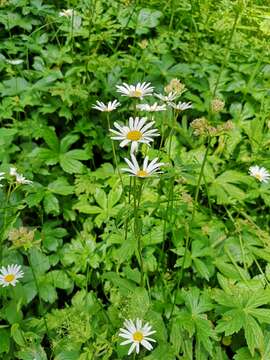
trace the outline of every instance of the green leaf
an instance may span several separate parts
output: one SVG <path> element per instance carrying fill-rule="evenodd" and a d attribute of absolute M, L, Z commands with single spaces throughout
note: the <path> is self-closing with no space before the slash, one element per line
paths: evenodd
<path fill-rule="evenodd" d="M 46 143 L 51 150 L 55 153 L 59 153 L 59 143 L 58 139 L 54 130 L 48 127 L 43 130 L 43 134 L 42 135 Z"/>
<path fill-rule="evenodd" d="M 255 349 L 256 348 L 261 348 L 263 344 L 263 334 L 261 328 L 255 319 L 251 316 L 247 315 L 245 319 L 244 330 L 247 343 L 249 349 L 253 357 Z"/>
<path fill-rule="evenodd" d="M 11 326 L 11 336 L 14 340 L 19 346 L 25 346 L 25 342 L 23 332 L 20 328 L 20 325 L 17 323 L 16 323 Z"/>
<path fill-rule="evenodd" d="M 14 77 L 9 80 L 3 81 L 3 83 L 0 83 L 0 94 L 3 96 L 13 96 L 18 95 L 28 90 L 29 90 L 29 84 L 27 80 L 21 77 Z"/>
<path fill-rule="evenodd" d="M 216 331 L 219 332 L 225 332 L 225 335 L 228 336 L 238 332 L 244 325 L 245 321 L 245 319 L 244 312 L 240 309 L 234 309 L 236 310 L 231 310 L 224 313 L 222 319 L 218 321 L 218 326 L 217 324 Z"/>
<path fill-rule="evenodd" d="M 45 279 L 39 282 L 39 290 L 40 290 L 39 294 L 42 299 L 43 300 L 52 304 L 56 301 L 57 297 L 57 294 L 55 289 L 54 286 L 48 283 Z"/>
<path fill-rule="evenodd" d="M 39 249 L 33 247 L 29 250 L 30 260 L 31 265 L 34 270 L 35 274 L 43 274 L 47 271 L 49 270 L 50 266 L 49 260 L 47 256 L 42 253 Z"/>
<path fill-rule="evenodd" d="M 65 289 L 69 289 L 73 286 L 73 282 L 72 281 L 66 273 L 62 270 L 52 270 L 54 271 L 50 271 L 50 272 L 48 275 L 51 279 L 53 283 L 56 288 Z"/>
<path fill-rule="evenodd" d="M 63 153 L 67 152 L 71 145 L 76 142 L 79 138 L 79 136 L 77 135 L 72 134 L 68 134 L 61 140 L 60 145 L 60 152 Z"/>
<path fill-rule="evenodd" d="M 60 154 L 59 159 L 60 165 L 64 171 L 71 174 L 74 173 L 82 173 L 84 169 L 84 165 L 79 161 L 73 158 L 71 152 L 72 151 L 63 154 Z"/>
<path fill-rule="evenodd" d="M 60 211 L 59 204 L 59 202 L 56 196 L 55 196 L 51 193 L 46 193 L 43 200 L 44 208 L 46 213 L 49 214 L 58 215 Z"/>
<path fill-rule="evenodd" d="M 56 180 L 48 185 L 48 188 L 51 192 L 62 195 L 69 195 L 73 193 L 73 186 L 71 186 L 68 182 L 66 178 L 62 177 L 61 177 Z"/>
<path fill-rule="evenodd" d="M 32 359 L 39 360 L 47 360 L 47 356 L 46 353 L 41 345 L 35 344 L 34 344 L 29 347 L 23 349 L 16 353 L 18 359 L 25 360 L 34 360 Z"/>
<path fill-rule="evenodd" d="M 3 353 L 7 353 L 9 352 L 10 344 L 10 334 L 8 330 L 6 329 L 1 329 L 0 327 L 0 354 Z"/>
<path fill-rule="evenodd" d="M 122 193 L 122 187 L 121 187 L 117 186 L 119 187 L 114 188 L 109 192 L 108 197 L 108 207 L 109 209 L 114 207 L 115 204 L 120 200 Z"/>
<path fill-rule="evenodd" d="M 124 279 L 120 277 L 121 276 L 113 272 L 105 272 L 102 276 L 102 278 L 106 279 L 112 282 L 114 286 L 118 287 L 120 292 L 125 296 L 133 292 L 136 287 L 135 283 L 129 280 Z"/>
<path fill-rule="evenodd" d="M 108 205 L 107 198 L 105 191 L 99 188 L 98 188 L 95 193 L 94 195 L 95 199 L 99 206 L 103 209 L 107 209 Z"/>

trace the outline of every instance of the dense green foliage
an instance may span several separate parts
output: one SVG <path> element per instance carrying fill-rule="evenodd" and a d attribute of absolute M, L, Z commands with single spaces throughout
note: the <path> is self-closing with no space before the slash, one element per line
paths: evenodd
<path fill-rule="evenodd" d="M 156 342 L 151 353 L 144 348 L 133 358 L 149 360 L 229 360 L 270 359 L 270 239 L 269 230 L 270 184 L 257 181 L 248 174 L 249 166 L 258 165 L 270 170 L 269 65 L 270 8 L 265 0 L 72 0 L 67 1 L 31 0 L 0 0 L 0 123 L 0 171 L 5 173 L 0 190 L 0 265 L 21 264 L 25 276 L 14 286 L 0 287 L 0 359 L 9 360 L 61 360 L 128 359 L 126 346 L 120 346 L 119 330 L 125 319 L 140 319 L 151 324 Z M 125 124 L 130 116 L 143 116 L 135 112 L 132 100 L 116 93 L 116 85 L 150 82 L 159 94 L 174 77 L 180 79 L 187 89 L 180 97 L 181 101 L 192 101 L 192 109 L 177 113 L 171 109 L 152 115 L 161 135 L 150 149 L 143 145 L 139 156 L 158 157 L 165 165 L 159 175 L 136 181 L 120 171 L 129 152 L 115 141 L 116 160 L 106 120 Z M 116 99 L 121 102 L 121 107 L 108 114 L 91 109 L 96 100 L 107 102 Z M 32 184 L 17 184 L 10 172 L 10 167 L 16 167 Z M 59 11 L 75 9 L 73 16 L 59 16 Z M 216 111 L 214 105 L 218 99 L 226 104 Z M 143 102 L 153 102 L 155 97 L 146 97 Z"/>

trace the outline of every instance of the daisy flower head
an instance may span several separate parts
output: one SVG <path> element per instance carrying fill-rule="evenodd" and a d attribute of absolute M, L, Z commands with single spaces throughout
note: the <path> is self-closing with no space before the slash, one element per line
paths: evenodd
<path fill-rule="evenodd" d="M 165 102 L 173 102 L 176 98 L 180 96 L 181 95 L 176 92 L 169 92 L 168 95 L 164 95 L 155 93 L 154 95 L 159 99 Z"/>
<path fill-rule="evenodd" d="M 121 104 L 116 100 L 112 101 L 109 101 L 108 104 L 102 103 L 104 102 L 96 101 L 96 104 L 92 106 L 92 108 L 98 110 L 102 112 L 110 112 L 116 109 Z"/>
<path fill-rule="evenodd" d="M 139 83 L 135 85 L 129 85 L 125 83 L 122 84 L 124 85 L 117 85 L 116 84 L 117 92 L 121 93 L 121 96 L 126 96 L 136 98 L 143 99 L 143 97 L 152 95 L 154 89 L 151 85 L 151 83 L 142 82 L 144 83 Z"/>
<path fill-rule="evenodd" d="M 11 264 L 13 265 L 9 265 L 6 267 L 3 266 L 0 270 L 0 285 L 3 285 L 1 286 L 6 287 L 10 285 L 15 286 L 18 281 L 19 278 L 23 278 L 24 273 L 23 272 L 21 269 L 21 266 L 16 264 Z"/>
<path fill-rule="evenodd" d="M 157 331 L 152 330 L 152 326 L 147 323 L 143 325 L 141 320 L 137 318 L 135 322 L 131 320 L 124 320 L 124 328 L 120 328 L 119 336 L 125 339 L 120 345 L 124 345 L 131 344 L 128 353 L 129 356 L 135 349 L 137 354 L 139 353 L 140 349 L 140 344 L 148 350 L 152 350 L 153 348 L 151 342 L 157 342 L 148 336 L 151 335 Z"/>
<path fill-rule="evenodd" d="M 254 177 L 261 182 L 267 183 L 270 177 L 270 175 L 268 171 L 263 167 L 260 167 L 256 165 L 255 166 L 251 166 L 249 169 L 249 175 L 253 176 Z"/>
<path fill-rule="evenodd" d="M 188 102 L 180 102 L 176 103 L 171 102 L 167 103 L 173 108 L 176 110 L 181 111 L 182 111 L 192 108 L 192 106 L 191 102 L 187 103 Z"/>
<path fill-rule="evenodd" d="M 138 104 L 137 103 L 136 108 L 142 111 L 150 112 L 154 112 L 165 111 L 166 109 L 166 105 L 158 105 L 158 104 L 156 101 L 155 103 L 151 105 L 147 104 Z"/>
<path fill-rule="evenodd" d="M 120 147 L 123 147 L 131 143 L 131 153 L 137 151 L 139 143 L 144 143 L 149 146 L 155 136 L 159 136 L 158 129 L 150 129 L 154 123 L 153 121 L 146 123 L 147 118 L 143 117 L 144 118 L 134 117 L 136 118 L 130 117 L 128 126 L 122 126 L 115 122 L 114 121 L 114 125 L 117 130 L 113 129 L 109 130 L 115 135 L 111 139 L 120 141 Z"/>
<path fill-rule="evenodd" d="M 131 162 L 129 159 L 125 158 L 126 163 L 130 167 L 126 168 L 122 168 L 121 170 L 130 173 L 130 176 L 134 176 L 142 178 L 145 178 L 150 176 L 154 174 L 162 173 L 162 171 L 160 171 L 160 167 L 165 165 L 165 163 L 158 163 L 158 158 L 154 158 L 149 164 L 149 160 L 148 156 L 145 157 L 142 168 L 140 167 L 136 158 L 133 153 L 132 155 L 131 153 Z"/>

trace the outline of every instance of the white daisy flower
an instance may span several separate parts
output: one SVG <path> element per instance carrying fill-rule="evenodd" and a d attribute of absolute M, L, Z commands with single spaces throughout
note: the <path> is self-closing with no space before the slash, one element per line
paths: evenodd
<path fill-rule="evenodd" d="M 102 102 L 98 101 L 96 101 L 96 105 L 92 106 L 92 108 L 98 110 L 102 112 L 110 112 L 116 109 L 121 104 L 116 100 L 112 101 L 109 101 L 109 103 L 107 105 Z"/>
<path fill-rule="evenodd" d="M 270 177 L 270 175 L 268 171 L 263 167 L 260 167 L 256 165 L 255 166 L 251 166 L 249 169 L 249 174 L 254 177 L 261 182 L 267 183 Z"/>
<path fill-rule="evenodd" d="M 144 83 L 139 83 L 135 85 L 129 85 L 125 83 L 122 84 L 124 85 L 116 85 L 117 91 L 118 92 L 122 94 L 121 96 L 126 96 L 131 97 L 138 98 L 142 99 L 144 96 L 148 96 L 152 95 L 154 89 L 151 85 L 150 83 L 142 82 Z"/>
<path fill-rule="evenodd" d="M 136 158 L 132 153 L 131 155 L 131 162 L 129 159 L 125 158 L 126 163 L 128 164 L 129 168 L 123 168 L 120 170 L 124 171 L 129 172 L 131 177 L 132 176 L 136 176 L 141 178 L 145 178 L 154 174 L 162 173 L 162 171 L 159 171 L 160 166 L 164 166 L 166 164 L 164 163 L 158 163 L 158 158 L 153 159 L 149 164 L 149 160 L 148 156 L 145 157 L 142 168 L 141 169 L 139 165 Z"/>
<path fill-rule="evenodd" d="M 140 350 L 140 344 L 148 350 L 152 350 L 154 348 L 150 342 L 157 342 L 148 336 L 156 332 L 155 330 L 151 330 L 152 326 L 147 323 L 143 325 L 141 320 L 137 318 L 135 323 L 131 320 L 124 320 L 124 328 L 120 328 L 119 336 L 125 339 L 120 345 L 124 345 L 131 344 L 128 353 L 129 356 L 135 348 L 137 355 Z"/>
<path fill-rule="evenodd" d="M 168 104 L 175 109 L 181 111 L 188 110 L 186 109 L 192 108 L 192 106 L 191 102 L 187 103 L 188 102 L 180 102 L 176 104 L 177 103 L 169 102 Z"/>
<path fill-rule="evenodd" d="M 9 265 L 6 267 L 3 266 L 0 270 L 0 286 L 1 284 L 4 288 L 5 287 L 10 285 L 15 286 L 18 281 L 19 278 L 23 278 L 24 273 L 21 271 L 21 267 L 20 265 L 12 264 L 13 265 Z"/>
<path fill-rule="evenodd" d="M 156 101 L 155 103 L 151 105 L 147 104 L 138 104 L 137 103 L 136 108 L 142 111 L 153 112 L 165 111 L 166 109 L 166 105 L 158 105 Z"/>
<path fill-rule="evenodd" d="M 34 183 L 30 180 L 27 180 L 23 175 L 18 173 L 16 168 L 15 167 L 11 167 L 9 173 L 11 176 L 15 176 L 16 178 L 16 182 L 19 184 L 31 184 Z"/>
<path fill-rule="evenodd" d="M 137 151 L 139 143 L 144 143 L 148 145 L 154 140 L 153 137 L 155 136 L 159 136 L 158 129 L 150 129 L 154 123 L 154 121 L 150 122 L 146 124 L 147 118 L 143 117 L 144 118 L 134 117 L 136 118 L 130 117 L 128 126 L 121 126 L 116 122 L 114 122 L 114 126 L 118 129 L 118 131 L 114 129 L 110 129 L 111 132 L 116 135 L 112 137 L 113 140 L 117 140 L 121 141 L 120 143 L 120 147 L 123 147 L 131 143 L 131 153 Z"/>
<path fill-rule="evenodd" d="M 155 93 L 154 95 L 159 99 L 165 102 L 173 102 L 176 98 L 180 96 L 181 95 L 175 92 L 171 92 L 167 95 L 164 95 Z"/>
<path fill-rule="evenodd" d="M 12 59 L 14 60 L 5 59 L 6 63 L 13 65 L 19 65 L 23 63 L 24 61 L 21 59 Z"/>

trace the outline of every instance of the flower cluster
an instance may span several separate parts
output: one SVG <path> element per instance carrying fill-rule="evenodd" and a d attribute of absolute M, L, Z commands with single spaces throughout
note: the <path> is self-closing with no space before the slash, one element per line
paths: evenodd
<path fill-rule="evenodd" d="M 34 183 L 30 180 L 26 179 L 23 175 L 18 173 L 16 168 L 15 167 L 11 167 L 9 173 L 10 175 L 15 177 L 17 185 L 18 184 L 31 184 Z"/>

